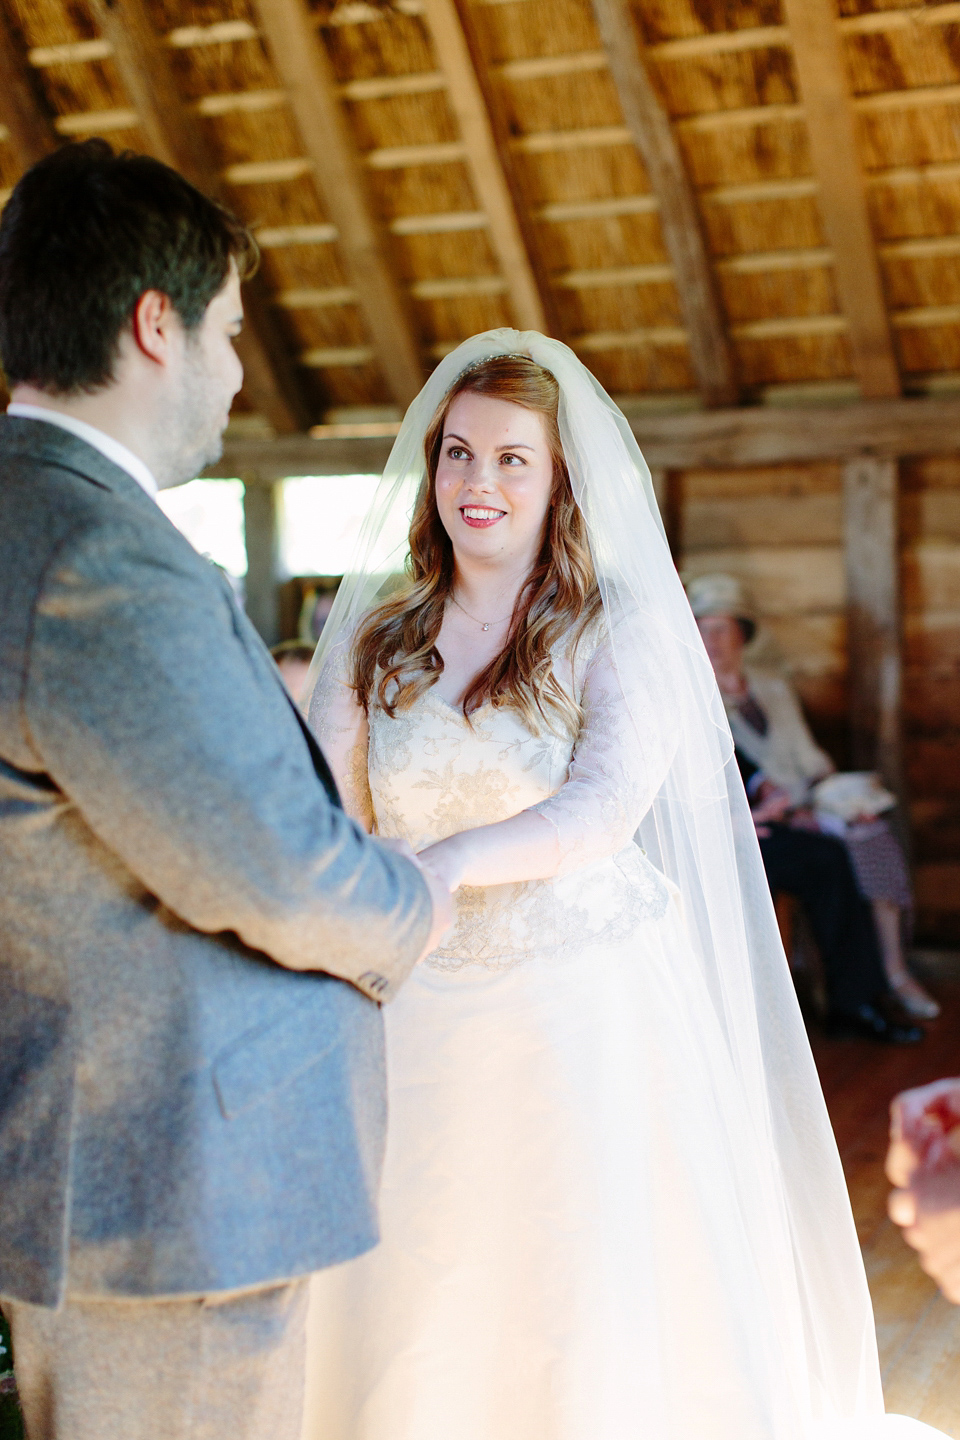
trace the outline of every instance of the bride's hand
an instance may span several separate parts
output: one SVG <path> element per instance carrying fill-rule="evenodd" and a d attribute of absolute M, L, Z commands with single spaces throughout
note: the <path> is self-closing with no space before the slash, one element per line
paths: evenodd
<path fill-rule="evenodd" d="M 462 884 L 467 861 L 466 831 L 450 836 L 427 847 L 418 853 L 417 858 L 424 868 L 430 870 L 452 892 L 456 891 Z"/>
<path fill-rule="evenodd" d="M 430 894 L 432 913 L 430 930 L 417 964 L 427 957 L 437 946 L 452 924 L 454 916 L 451 888 L 435 867 L 425 864 L 406 840 L 398 838 L 375 837 L 379 845 L 411 861 L 420 870 Z"/>

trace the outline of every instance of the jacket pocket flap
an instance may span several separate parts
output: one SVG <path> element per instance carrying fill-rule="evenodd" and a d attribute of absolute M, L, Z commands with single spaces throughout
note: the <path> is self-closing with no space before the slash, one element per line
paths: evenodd
<path fill-rule="evenodd" d="M 213 1063 L 213 1082 L 222 1112 L 227 1119 L 232 1118 L 279 1087 L 287 1084 L 303 1071 L 318 1062 L 336 1046 L 342 1038 L 339 1022 L 327 1007 L 300 1004 L 284 1011 L 272 1021 L 240 1036 L 223 1049 Z"/>

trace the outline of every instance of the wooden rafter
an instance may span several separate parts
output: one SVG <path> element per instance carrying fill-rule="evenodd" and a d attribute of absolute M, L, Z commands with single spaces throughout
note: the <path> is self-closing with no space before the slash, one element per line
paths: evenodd
<path fill-rule="evenodd" d="M 681 470 L 772 465 L 852 458 L 868 454 L 882 458 L 956 454 L 960 422 L 960 398 L 939 398 L 849 402 L 833 406 L 750 406 L 714 411 L 645 413 L 632 418 L 630 424 L 651 469 Z M 269 479 L 299 474 L 373 473 L 383 468 L 395 434 L 298 436 L 269 442 L 255 439 L 228 438 L 223 459 L 209 473 L 226 477 L 253 472 Z"/>
<path fill-rule="evenodd" d="M 142 0 L 91 0 L 91 7 L 104 37 L 112 46 L 114 60 L 146 136 L 148 149 L 155 157 L 177 169 L 208 195 L 221 196 L 222 182 L 197 123 L 178 93 L 171 68 L 168 51 L 153 29 Z M 254 276 L 245 287 L 246 326 L 237 346 L 244 368 L 244 385 L 250 400 L 279 434 L 306 429 L 310 422 L 310 413 L 297 376 L 272 317 L 267 290 L 260 276 Z"/>
<path fill-rule="evenodd" d="M 298 124 L 300 134 L 331 221 L 337 226 L 341 251 L 382 370 L 396 402 L 406 407 L 423 384 L 422 364 L 407 300 L 390 267 L 388 243 L 383 227 L 376 221 L 361 163 L 340 104 L 334 71 L 304 0 L 256 0 L 256 9 L 276 67 Z"/>
<path fill-rule="evenodd" d="M 454 0 L 423 0 L 423 10 L 441 72 L 446 78 L 449 101 L 456 116 L 465 150 L 465 157 L 480 204 L 489 221 L 489 236 L 506 284 L 515 322 L 520 329 L 548 331 L 549 323 L 501 157 L 482 86 Z"/>
<path fill-rule="evenodd" d="M 818 185 L 818 202 L 826 235 L 834 254 L 836 280 L 841 308 L 847 319 L 855 374 L 865 397 L 882 398 L 902 393 L 891 329 L 886 309 L 876 246 L 869 219 L 864 176 L 858 150 L 855 121 L 833 0 L 785 0 L 785 16 L 790 32 L 801 97 L 805 108 L 812 158 Z"/>
<path fill-rule="evenodd" d="M 38 95 L 27 59 L 2 10 L 0 10 L 0 121 L 7 129 L 13 149 L 22 168 L 26 169 L 54 150 L 60 142 L 54 129 L 51 117 L 45 111 Z"/>
<path fill-rule="evenodd" d="M 667 115 L 654 89 L 627 0 L 593 0 L 593 8 L 628 129 L 643 158 L 653 193 L 657 197 L 664 242 L 673 265 L 694 371 L 705 402 L 710 408 L 736 403 L 737 393 L 734 358 L 726 330 L 695 195 Z"/>

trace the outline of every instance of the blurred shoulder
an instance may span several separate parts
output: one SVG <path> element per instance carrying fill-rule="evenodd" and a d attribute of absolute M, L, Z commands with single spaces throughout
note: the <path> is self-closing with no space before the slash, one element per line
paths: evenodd
<path fill-rule="evenodd" d="M 796 690 L 790 678 L 782 670 L 748 665 L 745 670 L 750 689 L 760 703 L 777 703 L 796 706 L 798 702 Z"/>

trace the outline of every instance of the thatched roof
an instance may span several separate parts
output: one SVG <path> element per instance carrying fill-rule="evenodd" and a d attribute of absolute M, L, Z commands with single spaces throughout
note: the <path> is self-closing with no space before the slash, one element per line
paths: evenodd
<path fill-rule="evenodd" d="M 589 0 L 328 0 L 117 0 L 110 12 L 130 25 L 144 12 L 183 107 L 233 207 L 258 230 L 264 254 L 265 321 L 287 353 L 307 421 L 390 418 L 407 397 L 384 354 L 397 349 L 426 372 L 438 355 L 479 329 L 536 318 L 578 349 L 606 387 L 634 403 L 699 405 L 709 390 L 690 339 L 699 322 L 675 233 L 666 230 L 673 180 L 657 193 L 624 106 L 630 102 Z M 838 175 L 815 132 L 833 101 L 801 77 L 823 62 L 804 54 L 803 13 L 831 0 L 639 0 L 630 13 L 640 58 L 679 156 L 734 381 L 740 400 L 858 396 L 866 388 L 862 346 L 887 347 L 893 380 L 873 385 L 872 394 L 960 389 L 960 3 L 867 7 L 864 0 L 841 0 L 827 39 L 841 59 L 856 157 L 847 165 L 838 139 Z M 61 137 L 101 133 L 117 145 L 157 150 L 141 92 L 132 94 L 130 66 L 101 27 L 103 0 L 1 0 L 7 57 L 28 77 L 40 118 Z M 381 283 L 393 289 L 392 329 L 376 333 L 382 301 L 370 302 L 364 247 L 337 209 L 343 199 L 305 111 L 318 97 L 303 90 L 311 75 L 328 83 L 373 233 Z M 275 37 L 295 6 L 321 66 L 301 73 Z M 857 340 L 864 307 L 847 276 L 880 274 L 873 339 Z M 0 143 L 0 189 L 9 189 L 29 158 L 9 124 Z M 853 216 L 866 216 L 862 248 L 836 205 L 838 184 Z M 487 112 L 475 125 L 477 95 Z"/>

